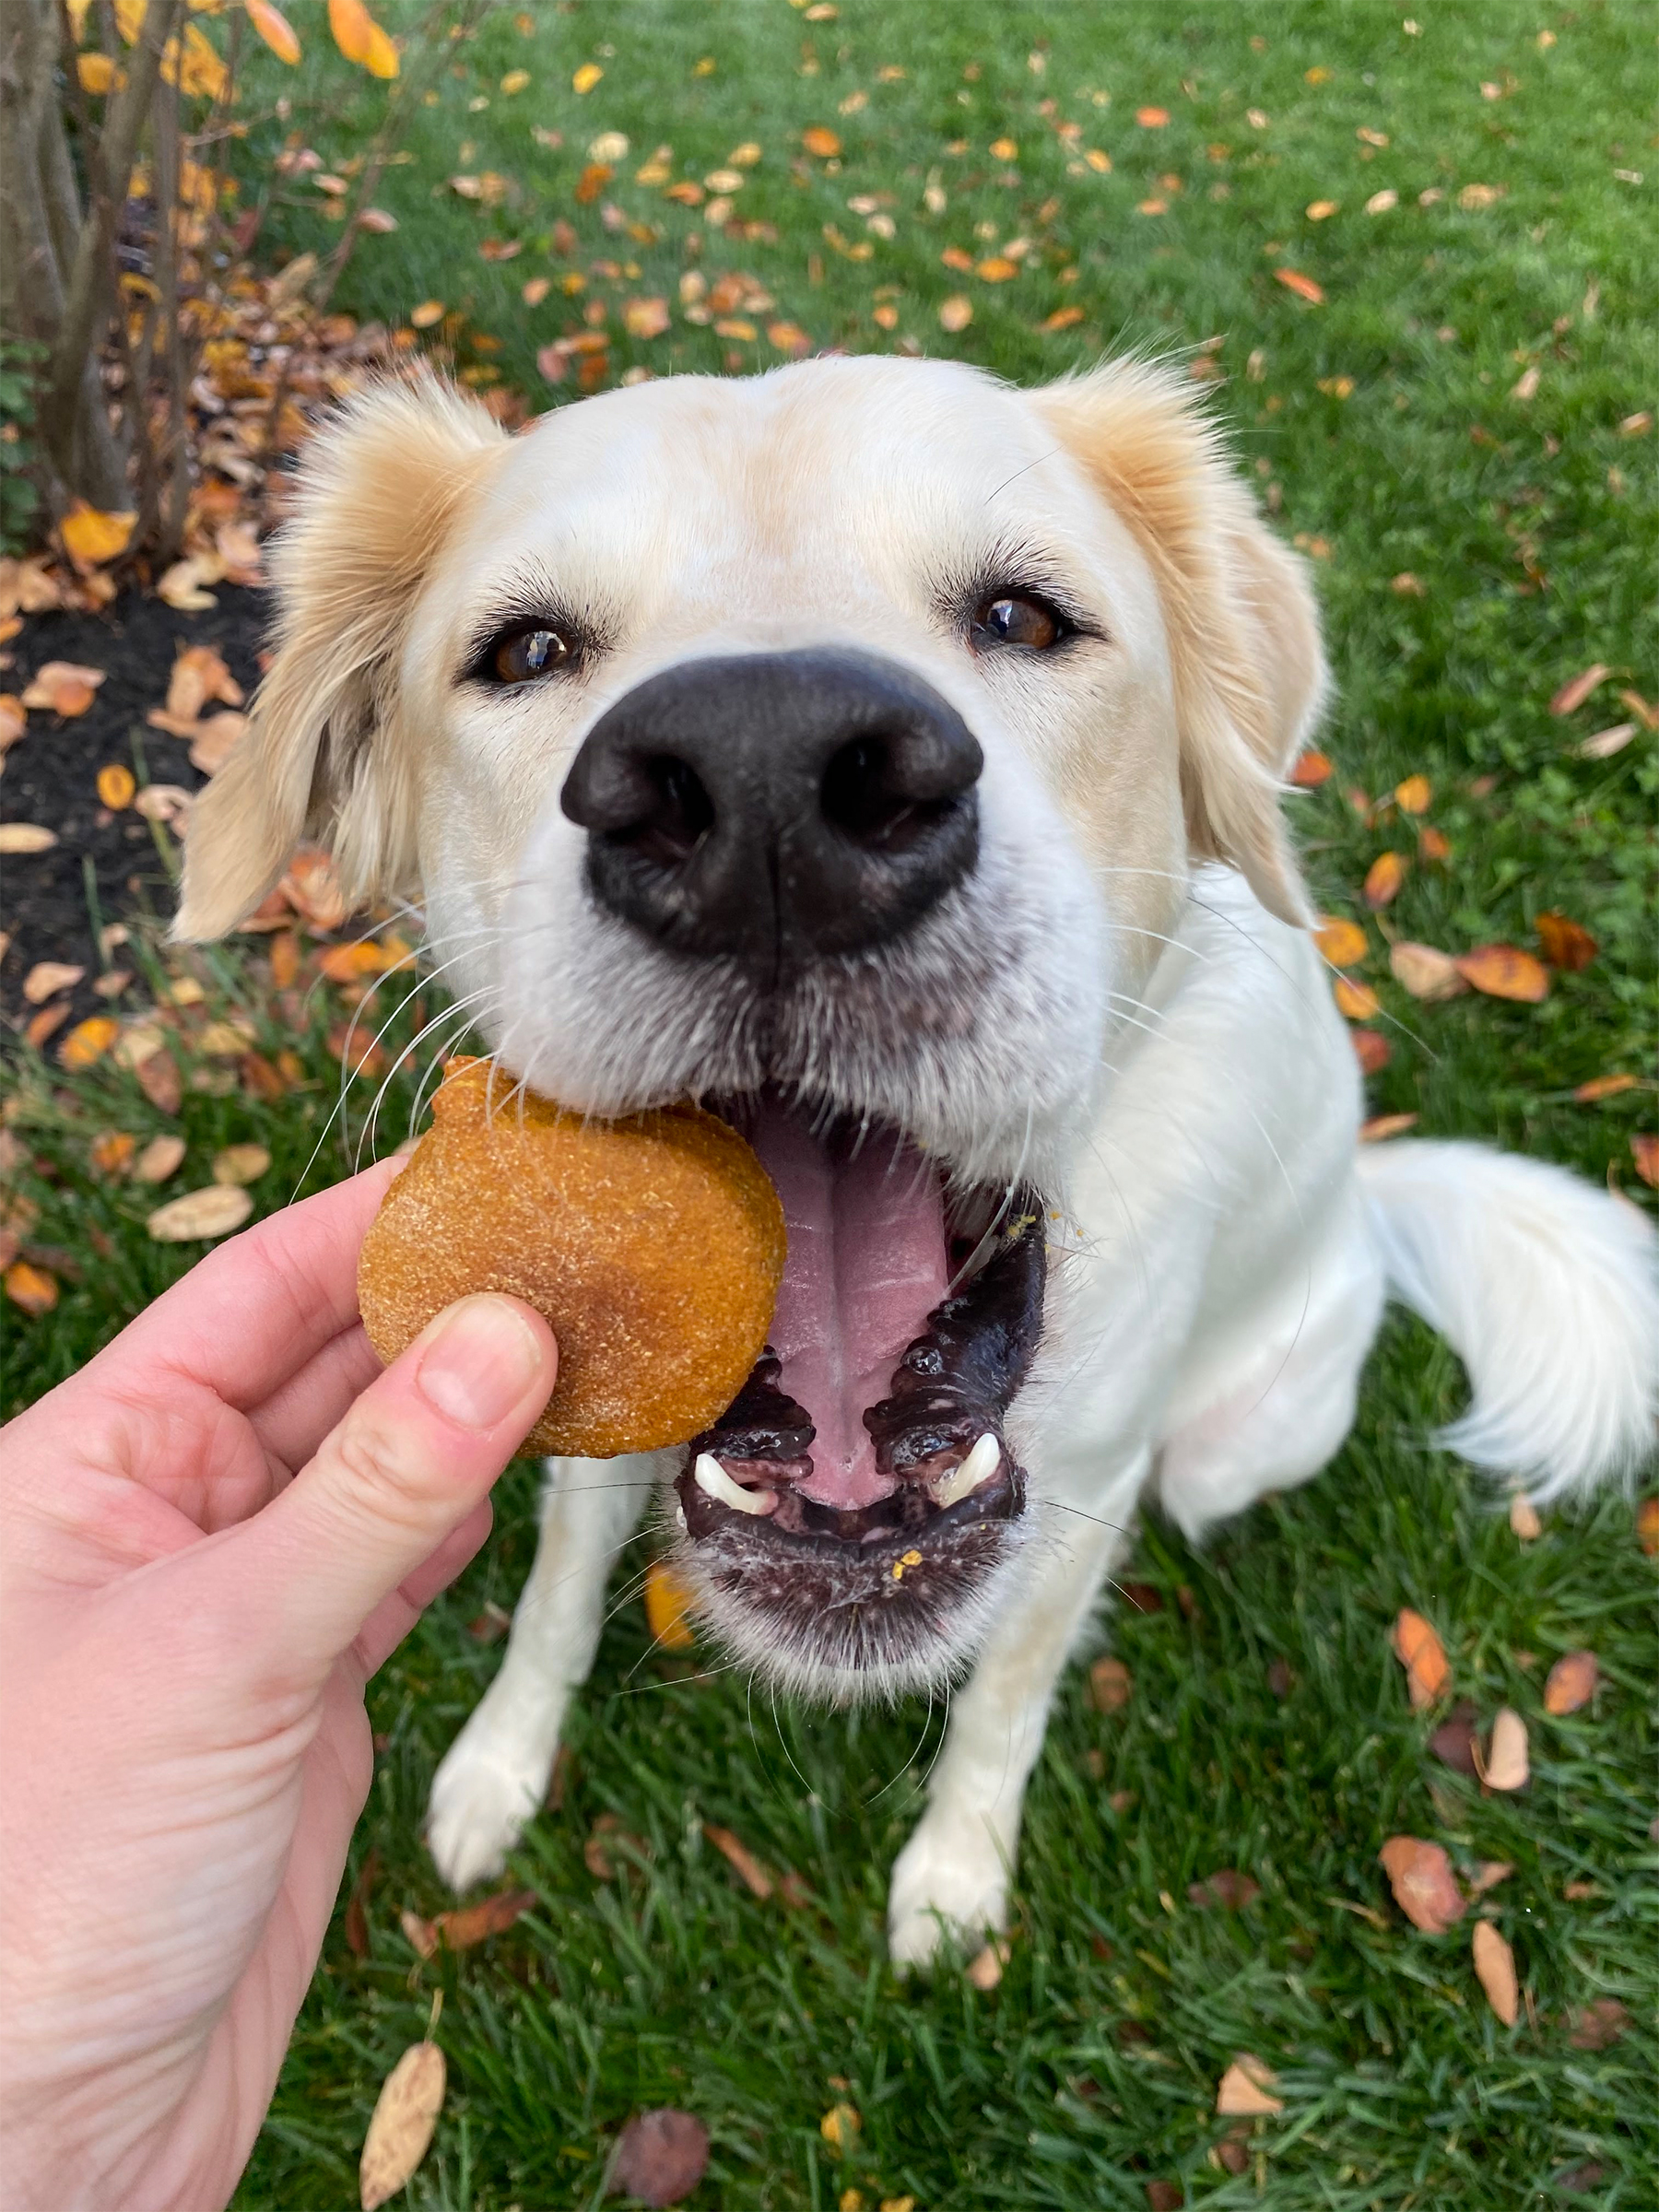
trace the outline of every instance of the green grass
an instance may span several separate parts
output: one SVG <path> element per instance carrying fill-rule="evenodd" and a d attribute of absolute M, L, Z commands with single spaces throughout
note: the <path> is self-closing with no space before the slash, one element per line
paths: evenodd
<path fill-rule="evenodd" d="M 374 1686 L 384 1750 L 353 1861 L 380 1854 L 364 1960 L 335 1926 L 239 2207 L 301 2212 L 347 2203 L 376 2084 L 442 1992 L 450 2103 L 409 2201 L 426 2212 L 592 2206 L 618 2126 L 641 2105 L 684 2104 L 710 2124 L 715 2158 L 695 2204 L 794 2212 L 913 2194 L 920 2212 L 1146 2206 L 1147 2182 L 1182 2181 L 1190 2204 L 1356 2212 L 1656 2200 L 1653 1578 L 1618 1500 L 1521 1547 L 1463 1471 L 1423 1442 L 1460 1400 L 1455 1361 L 1414 1323 L 1393 1322 L 1375 1358 L 1351 1442 L 1312 1488 L 1259 1508 L 1198 1555 L 1153 1524 L 1130 1571 L 1166 1594 L 1161 1613 L 1114 1615 L 1108 1633 L 1136 1683 L 1125 1713 L 1100 1717 L 1070 1677 L 1032 1787 L 1006 1977 L 983 1995 L 953 1972 L 905 1988 L 885 1963 L 882 1895 L 940 1727 L 923 1707 L 852 1719 L 774 1706 L 736 1677 L 652 1654 L 640 1606 L 620 1602 L 571 1725 L 571 1781 L 514 1862 L 539 1909 L 480 1949 L 420 1965 L 396 1924 L 445 1903 L 418 1839 L 431 1770 L 500 1658 L 465 1631 L 488 1600 L 510 1606 L 531 1556 L 533 1473 L 509 1478 L 491 1547 Z M 1386 931 L 1456 949 L 1492 939 L 1532 947 L 1538 911 L 1564 910 L 1599 940 L 1600 956 L 1534 1008 L 1475 997 L 1418 1006 L 1389 978 L 1382 923 L 1367 923 L 1393 1060 L 1373 1084 L 1374 1111 L 1418 1112 L 1422 1134 L 1487 1135 L 1619 1180 L 1644 1205 L 1628 1139 L 1655 1121 L 1651 1087 L 1580 1106 L 1576 1084 L 1653 1066 L 1655 737 L 1597 764 L 1574 747 L 1659 689 L 1653 653 L 1656 441 L 1618 427 L 1653 404 L 1652 20 L 1633 3 L 1537 17 L 1489 0 L 1429 12 L 1418 37 L 1386 6 L 877 7 L 857 0 L 809 25 L 782 0 L 538 8 L 530 39 L 503 13 L 456 60 L 379 194 L 401 229 L 363 241 L 342 303 L 396 324 L 427 297 L 456 312 L 455 358 L 551 403 L 534 357 L 597 299 L 608 308 L 609 372 L 766 366 L 769 319 L 861 350 L 912 341 L 1030 381 L 1126 343 L 1181 353 L 1219 335 L 1218 406 L 1288 532 L 1327 547 L 1316 564 L 1340 691 L 1324 740 L 1338 773 L 1297 811 L 1312 877 L 1325 910 L 1365 919 L 1358 885 L 1384 848 L 1413 857 Z M 15 1405 L 67 1371 L 193 1256 L 147 1243 L 141 1195 L 86 1172 L 90 1131 L 162 1125 L 115 1072 L 20 1090 L 39 1236 L 85 1260 L 51 1320 L 9 1327 L 4 1386 Z M 1375 1853 L 1400 1830 L 1517 1868 L 1491 1899 L 1532 2002 L 1513 2031 L 1485 2008 L 1462 1934 L 1420 1936 L 1393 1908 Z M 1527 1716 L 1535 1778 L 1519 1799 L 1488 1798 L 1430 1759 L 1386 1641 L 1402 1603 L 1440 1625 L 1464 1696 Z M 306 1169 L 333 1092 L 321 1007 L 301 1046 L 313 1085 L 274 1105 L 189 1093 L 190 1182 L 221 1142 L 257 1136 L 274 1150 L 264 1202 L 341 1171 L 337 1148 Z M 625 336 L 619 302 L 677 289 L 685 267 L 752 274 L 776 299 L 752 343 L 684 324 L 653 342 Z M 764 149 L 737 203 L 779 239 L 731 244 L 631 175 L 660 143 L 697 179 L 751 139 Z M 1255 2124 L 1239 2177 L 1208 2162 L 1216 2078 L 1239 2048 L 1278 2071 L 1285 2114 Z M 722 1821 L 810 1892 L 794 1912 L 751 1900 L 699 1833 Z M 1561 1723 L 1542 1716 L 1543 1674 L 1572 1646 L 1596 1649 L 1606 1680 L 1593 1708 Z M 256 959 L 211 954 L 203 971 L 276 1045 L 288 1040 Z M 1450 859 L 1420 862 L 1414 822 L 1351 802 L 1425 773 Z M 1036 241 L 1018 278 L 998 287 L 940 266 L 947 245 L 985 253 L 1017 233 Z M 1570 2046 L 1565 2016 L 1606 1994 L 1630 2006 L 1631 2030 L 1599 2054 Z M 646 1845 L 611 1882 L 586 1870 L 582 1844 L 606 1811 Z M 1242 1914 L 1193 1909 L 1186 1885 L 1225 1865 L 1263 1886 Z M 573 199 L 591 138 L 621 130 L 633 147 L 600 202 Z M 853 262 L 824 239 L 868 237 L 848 196 L 891 194 L 896 237 Z M 1595 660 L 1616 673 L 1572 717 L 1547 712 L 1557 686 Z M 293 12 L 309 51 L 300 101 L 338 90 L 310 10 Z M 330 165 L 359 145 L 380 92 L 312 139 Z M 843 2096 L 864 2115 L 857 2147 L 836 2159 L 818 2122 Z M 272 218 L 292 249 L 326 245 L 328 225 L 293 206 Z M 509 195 L 482 212 L 443 182 L 492 169 Z M 815 124 L 844 139 L 839 174 L 798 151 Z M 1327 297 L 1311 308 L 1274 280 L 1278 265 L 1313 276 Z M 952 339 L 936 310 L 962 292 L 976 314 Z M 478 258 L 486 233 L 526 241 L 510 263 Z M 569 78 L 590 57 L 606 73 L 584 100 Z M 604 229 L 606 199 L 652 237 Z M 1052 335 L 1042 319 L 1075 301 L 1085 320 Z M 1111 174 L 1068 166 L 1089 146 L 1111 154 Z M 519 287 L 542 273 L 555 292 L 527 311 Z M 1459 206 L 1473 182 L 1503 189 L 1489 207 Z M 936 218 L 921 202 L 934 171 L 949 196 Z M 890 287 L 896 330 L 871 319 Z"/>

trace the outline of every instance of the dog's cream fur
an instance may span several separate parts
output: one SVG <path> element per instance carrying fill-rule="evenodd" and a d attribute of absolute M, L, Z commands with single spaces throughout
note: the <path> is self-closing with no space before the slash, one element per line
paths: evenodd
<path fill-rule="evenodd" d="M 1659 1373 L 1654 1239 L 1636 1213 L 1554 1169 L 1459 1144 L 1356 1147 L 1360 1088 L 1315 949 L 1278 796 L 1326 685 L 1315 611 L 1301 564 L 1268 534 L 1184 384 L 1145 364 L 1121 364 L 1026 395 L 956 365 L 824 359 L 742 383 L 676 379 L 578 404 L 508 441 L 479 408 L 427 384 L 370 394 L 316 441 L 276 559 L 280 645 L 247 735 L 195 810 L 179 933 L 216 936 L 261 900 L 301 836 L 327 840 L 355 893 L 421 900 L 436 962 L 515 1076 L 599 1112 L 776 1080 L 898 1125 L 973 1180 L 1030 1178 L 1065 1211 L 1040 1371 L 1013 1406 L 1008 1433 L 1031 1477 L 1023 1537 L 952 1645 L 919 1652 L 911 1679 L 971 1663 L 922 1819 L 893 1872 L 894 1955 L 925 1959 L 944 1924 L 972 1931 L 1003 1919 L 1022 1801 L 1055 1683 L 1148 1494 L 1190 1534 L 1323 1467 L 1349 1430 L 1359 1372 L 1390 1289 L 1435 1323 L 1466 1362 L 1474 1402 L 1449 1441 L 1467 1457 L 1557 1497 L 1631 1469 L 1651 1446 Z M 984 749 L 976 873 L 899 944 L 806 976 L 769 1009 L 764 1045 L 742 980 L 713 961 L 700 978 L 593 906 L 558 792 L 577 747 L 603 709 L 653 673 L 694 656 L 824 643 L 861 645 L 907 664 L 962 713 Z M 429 1840 L 458 1887 L 495 1872 L 544 1794 L 567 1697 L 593 1663 L 607 1569 L 666 1467 L 649 1461 L 552 1465 L 537 1558 L 501 1671 L 437 1774 Z M 975 655 L 941 612 L 943 596 L 994 557 L 1052 575 L 1094 614 L 1104 635 L 1057 656 Z M 466 640 L 513 589 L 571 606 L 606 641 L 588 673 L 486 699 L 456 683 Z M 728 1611 L 727 1639 L 802 1688 L 827 1686 L 821 1653 L 757 1652 Z"/>

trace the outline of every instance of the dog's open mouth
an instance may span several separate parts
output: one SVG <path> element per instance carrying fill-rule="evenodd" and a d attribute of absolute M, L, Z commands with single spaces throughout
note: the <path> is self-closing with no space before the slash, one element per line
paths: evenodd
<path fill-rule="evenodd" d="M 767 1349 L 726 1414 L 689 1445 L 676 1486 L 688 1552 L 715 1614 L 741 1645 L 778 1642 L 843 1678 L 871 1665 L 888 1672 L 935 1643 L 1007 1548 L 1008 1525 L 1024 1509 L 1024 1478 L 1005 1441 L 1004 1418 L 1025 1380 L 1041 1335 L 1046 1267 L 1045 1207 L 1029 1188 L 949 1188 L 935 1163 L 893 1130 L 784 1107 L 771 1097 L 724 1109 L 754 1146 L 783 1201 L 789 1253 Z"/>

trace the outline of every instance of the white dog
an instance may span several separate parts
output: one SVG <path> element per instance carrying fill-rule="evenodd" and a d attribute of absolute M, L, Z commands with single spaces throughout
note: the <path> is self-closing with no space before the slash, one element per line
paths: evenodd
<path fill-rule="evenodd" d="M 675 378 L 565 406 L 511 441 L 475 405 L 429 385 L 375 391 L 314 442 L 276 559 L 280 645 L 245 737 L 196 807 L 179 934 L 217 936 L 263 899 L 301 836 L 327 841 L 355 893 L 420 900 L 435 959 L 513 1078 L 601 1115 L 695 1096 L 747 1129 L 782 1194 L 791 1247 L 771 1349 L 726 1417 L 688 1450 L 622 1465 L 551 1463 L 536 1560 L 498 1678 L 438 1771 L 429 1832 L 439 1867 L 458 1887 L 495 1873 L 544 1795 L 567 1699 L 594 1659 L 608 1567 L 658 1483 L 677 1492 L 674 1565 L 745 1664 L 839 1701 L 965 1677 L 923 1818 L 894 1868 L 889 1924 L 896 1959 L 926 1959 L 945 1925 L 971 1933 L 1002 1921 L 1025 1792 L 1055 1685 L 1147 1495 L 1190 1534 L 1321 1469 L 1349 1430 L 1359 1372 L 1391 1290 L 1445 1333 L 1468 1369 L 1474 1401 L 1451 1439 L 1464 1456 L 1554 1498 L 1631 1469 L 1652 1445 L 1659 1372 L 1655 1239 L 1634 1210 L 1554 1169 L 1461 1144 L 1355 1145 L 1360 1086 L 1306 920 L 1279 791 L 1326 688 L 1315 610 L 1302 567 L 1266 531 L 1183 382 L 1127 363 L 1026 394 L 959 365 L 830 358 L 743 382 Z"/>

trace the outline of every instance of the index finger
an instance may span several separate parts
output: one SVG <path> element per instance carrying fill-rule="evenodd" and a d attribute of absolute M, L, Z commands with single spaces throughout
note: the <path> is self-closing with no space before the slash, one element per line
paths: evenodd
<path fill-rule="evenodd" d="M 141 1314 L 91 1365 L 101 1383 L 122 1385 L 130 1395 L 147 1399 L 159 1382 L 181 1376 L 211 1390 L 226 1403 L 244 1409 L 261 1404 L 358 1317 L 357 1263 L 363 1238 L 403 1160 L 393 1158 L 273 1216 L 217 1248 Z"/>

